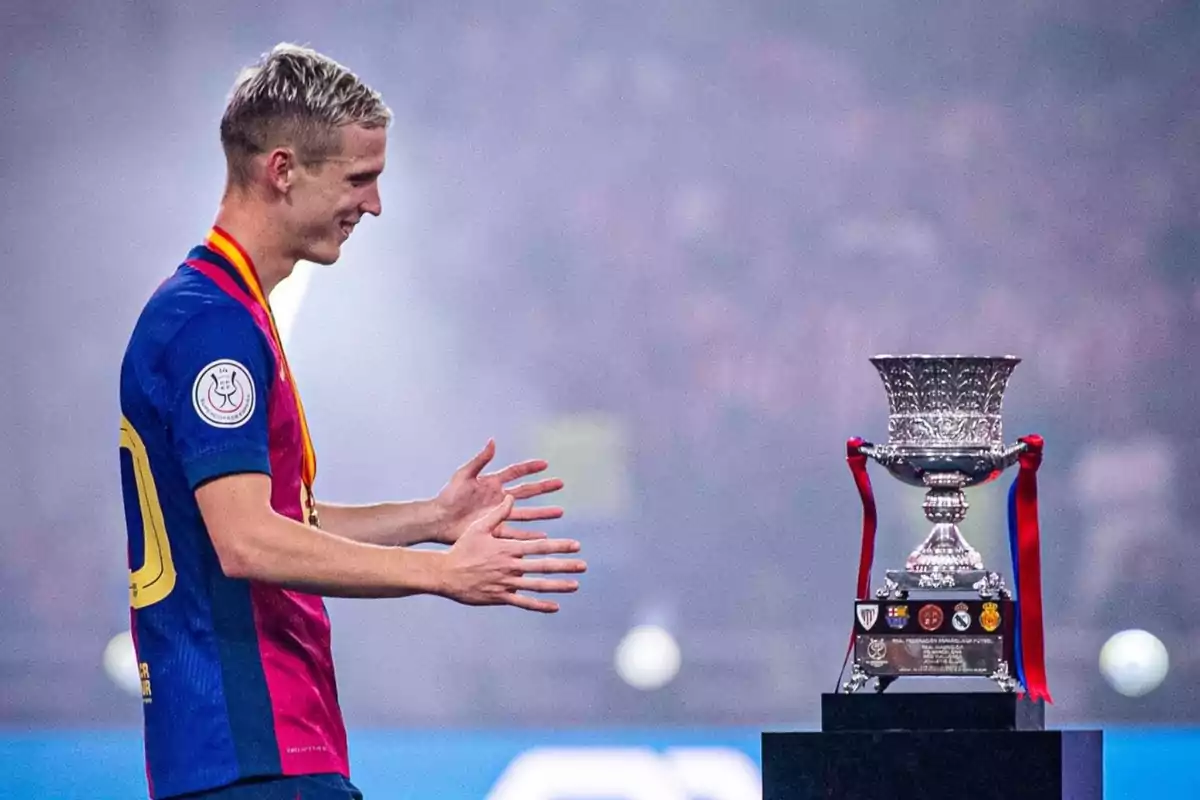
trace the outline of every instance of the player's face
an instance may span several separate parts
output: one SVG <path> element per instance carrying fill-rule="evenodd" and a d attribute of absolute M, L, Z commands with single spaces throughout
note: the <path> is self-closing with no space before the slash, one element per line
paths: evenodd
<path fill-rule="evenodd" d="M 339 256 L 341 247 L 365 213 L 378 216 L 382 210 L 377 181 L 385 166 L 386 129 L 348 126 L 340 130 L 342 146 L 341 153 L 311 167 L 300 167 L 291 197 L 297 258 L 321 264 L 333 264 Z"/>

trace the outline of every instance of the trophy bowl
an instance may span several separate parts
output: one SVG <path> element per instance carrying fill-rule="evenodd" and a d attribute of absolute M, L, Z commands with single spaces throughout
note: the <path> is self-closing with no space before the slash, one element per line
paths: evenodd
<path fill-rule="evenodd" d="M 888 440 L 884 445 L 864 444 L 861 451 L 881 464 L 892 475 L 906 484 L 927 488 L 924 508 L 927 519 L 934 524 L 933 532 L 906 560 L 906 573 L 889 574 L 889 583 L 935 588 L 954 588 L 993 578 L 984 571 L 980 554 L 966 542 L 958 528 L 969 508 L 963 489 L 990 482 L 1018 460 L 1024 444 L 1006 445 L 1003 440 L 1002 405 L 1009 378 L 1020 359 L 1014 356 L 914 355 L 880 355 L 870 359 L 882 379 L 889 403 Z"/>
<path fill-rule="evenodd" d="M 964 488 L 988 482 L 1014 463 L 1021 450 L 1021 445 L 1006 447 L 1003 441 L 1002 412 L 1003 395 L 1013 370 L 1022 360 L 1014 356 L 989 357 L 948 355 L 880 355 L 870 359 L 882 379 L 889 403 L 888 444 L 870 447 L 868 453 L 898 479 L 913 486 L 928 486 L 926 475 L 956 473 L 962 476 Z"/>
<path fill-rule="evenodd" d="M 913 450 L 897 448 L 887 445 L 866 445 L 861 450 L 887 469 L 889 473 L 906 484 L 921 487 L 929 487 L 938 481 L 937 475 L 955 474 L 961 477 L 961 489 L 989 483 L 1015 462 L 1024 448 L 1019 443 L 1009 447 L 976 452 L 924 449 Z"/>

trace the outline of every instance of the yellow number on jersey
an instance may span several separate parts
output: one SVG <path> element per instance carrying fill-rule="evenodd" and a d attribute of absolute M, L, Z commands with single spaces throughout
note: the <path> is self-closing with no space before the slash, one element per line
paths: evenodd
<path fill-rule="evenodd" d="M 130 603 L 133 608 L 143 608 L 163 600 L 175 588 L 176 574 L 157 490 L 143 441 L 126 418 L 122 417 L 121 426 L 120 446 L 130 453 L 140 506 L 143 529 L 144 555 L 142 567 L 130 571 Z"/>

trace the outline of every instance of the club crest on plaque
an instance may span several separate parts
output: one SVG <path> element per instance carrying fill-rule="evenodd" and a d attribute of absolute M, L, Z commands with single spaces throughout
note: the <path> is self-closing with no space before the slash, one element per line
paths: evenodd
<path fill-rule="evenodd" d="M 998 629 L 1001 623 L 1001 617 L 998 604 L 993 602 L 988 602 L 983 604 L 982 610 L 980 616 L 980 624 L 985 631 L 992 632 Z"/>
<path fill-rule="evenodd" d="M 909 619 L 909 610 L 907 605 L 894 605 L 888 607 L 886 614 L 888 627 L 899 630 L 906 627 Z"/>
<path fill-rule="evenodd" d="M 918 623 L 922 629 L 932 632 L 941 627 L 944 619 L 943 613 L 940 607 L 935 604 L 927 604 L 922 606 L 918 613 Z"/>
<path fill-rule="evenodd" d="M 878 618 L 878 614 L 879 608 L 877 604 L 861 604 L 856 607 L 857 619 L 864 630 L 870 630 L 874 625 Z"/>
<path fill-rule="evenodd" d="M 951 620 L 951 623 L 955 630 L 962 632 L 967 631 L 971 625 L 971 617 L 967 603 L 960 603 L 956 604 Z"/>

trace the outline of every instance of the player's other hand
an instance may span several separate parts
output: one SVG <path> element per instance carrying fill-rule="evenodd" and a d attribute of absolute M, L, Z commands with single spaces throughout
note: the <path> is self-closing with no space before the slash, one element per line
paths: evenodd
<path fill-rule="evenodd" d="M 579 551 L 581 545 L 574 540 L 556 539 L 516 540 L 497 537 L 497 531 L 513 511 L 514 498 L 508 494 L 502 501 L 474 520 L 466 529 L 447 553 L 447 566 L 443 584 L 445 596 L 467 605 L 510 605 L 533 611 L 553 613 L 559 610 L 557 602 L 528 596 L 520 593 L 554 594 L 569 593 L 578 590 L 578 581 L 571 579 L 532 577 L 527 575 L 576 574 L 586 571 L 586 562 L 576 559 L 533 557 L 571 554 Z"/>
<path fill-rule="evenodd" d="M 433 539 L 438 542 L 452 546 L 472 519 L 497 505 L 507 493 L 517 500 L 529 500 L 559 491 L 564 482 L 556 477 L 513 484 L 513 482 L 541 473 L 549 467 L 545 460 L 531 460 L 511 465 L 494 472 L 483 472 L 495 456 L 496 448 L 494 440 L 489 440 L 482 451 L 458 469 L 432 502 L 439 520 Z M 562 507 L 537 505 L 519 507 L 512 510 L 507 519 L 511 522 L 524 522 L 555 519 L 564 516 Z M 544 538 L 542 534 L 532 534 L 502 524 L 494 532 L 498 537 L 519 539 Z"/>

